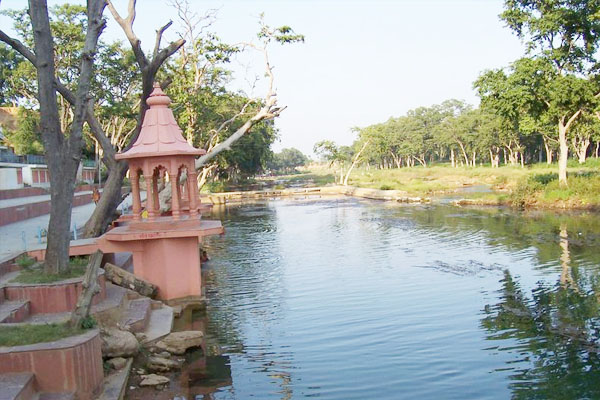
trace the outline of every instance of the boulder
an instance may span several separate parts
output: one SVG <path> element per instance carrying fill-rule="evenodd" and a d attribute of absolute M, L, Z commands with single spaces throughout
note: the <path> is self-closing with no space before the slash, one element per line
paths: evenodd
<path fill-rule="evenodd" d="M 106 364 L 112 368 L 112 369 L 117 370 L 123 369 L 126 365 L 128 360 L 122 357 L 115 357 L 117 358 L 113 358 L 106 361 Z"/>
<path fill-rule="evenodd" d="M 101 336 L 102 344 L 101 348 L 103 357 L 113 358 L 116 357 L 131 357 L 138 353 L 139 345 L 138 341 L 132 333 L 114 328 L 101 329 Z"/>
<path fill-rule="evenodd" d="M 183 331 L 181 332 L 174 332 L 170 334 L 156 344 L 156 348 L 166 351 L 170 353 L 180 355 L 184 354 L 187 349 L 202 346 L 203 333 L 200 331 Z"/>
<path fill-rule="evenodd" d="M 153 371 L 165 372 L 173 369 L 177 369 L 181 368 L 181 364 L 178 362 L 165 357 L 151 356 L 148 360 L 146 366 L 148 370 Z"/>
<path fill-rule="evenodd" d="M 162 385 L 170 382 L 169 378 L 160 375 L 154 374 L 148 374 L 150 375 L 145 375 L 141 376 L 142 380 L 139 384 L 140 387 L 149 386 L 153 386 Z"/>

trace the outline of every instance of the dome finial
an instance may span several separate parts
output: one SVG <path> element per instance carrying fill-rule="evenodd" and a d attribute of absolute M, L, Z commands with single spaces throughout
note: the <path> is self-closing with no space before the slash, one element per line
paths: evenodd
<path fill-rule="evenodd" d="M 146 102 L 150 107 L 155 106 L 168 106 L 171 102 L 170 98 L 163 92 L 158 82 L 154 82 L 153 86 L 153 90 Z"/>

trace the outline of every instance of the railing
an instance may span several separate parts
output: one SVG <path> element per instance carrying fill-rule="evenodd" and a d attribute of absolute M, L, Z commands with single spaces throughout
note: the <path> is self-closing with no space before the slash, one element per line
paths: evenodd
<path fill-rule="evenodd" d="M 22 163 L 22 157 L 11 153 L 7 153 L 1 152 L 0 155 L 0 162 L 15 163 Z"/>
<path fill-rule="evenodd" d="M 29 164 L 46 164 L 45 156 L 41 155 L 24 155 L 24 163 Z"/>
<path fill-rule="evenodd" d="M 0 162 L 14 163 L 25 164 L 46 164 L 45 156 L 41 155 L 16 155 L 12 153 L 2 152 L 0 155 Z"/>

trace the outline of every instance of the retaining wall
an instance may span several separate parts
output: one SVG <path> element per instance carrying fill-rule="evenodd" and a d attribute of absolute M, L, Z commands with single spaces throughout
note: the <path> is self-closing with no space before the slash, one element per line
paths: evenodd
<path fill-rule="evenodd" d="M 6 225 L 42 215 L 50 214 L 51 204 L 50 200 L 40 202 L 24 204 L 22 205 L 3 208 L 0 208 L 0 226 Z M 84 205 L 92 202 L 92 193 L 86 193 L 88 194 L 76 195 L 73 199 L 73 207 Z"/>
<path fill-rule="evenodd" d="M 52 342 L 21 346 L 7 347 L 0 347 L 0 373 L 30 372 L 35 374 L 38 391 L 52 393 L 74 393 L 76 398 L 80 400 L 91 400 L 101 391 L 103 380 L 103 370 L 101 348 L 101 341 L 98 330 L 92 330 L 80 335 L 71 337 Z"/>
<path fill-rule="evenodd" d="M 4 291 L 5 298 L 8 300 L 30 300 L 30 314 L 36 314 L 70 312 L 74 310 L 79 296 L 83 289 L 82 284 L 82 278 L 75 278 L 68 280 L 54 283 L 42 284 L 33 284 L 11 283 L 6 284 Z M 92 304 L 96 304 L 102 301 L 106 298 L 106 293 L 104 273 L 103 270 L 97 281 L 100 287 L 101 291 L 94 296 Z"/>
<path fill-rule="evenodd" d="M 38 187 L 28 187 L 26 188 L 12 189 L 4 190 L 0 190 L 0 200 L 3 200 L 17 198 L 44 195 L 48 195 L 49 193 L 48 191 L 42 188 Z"/>

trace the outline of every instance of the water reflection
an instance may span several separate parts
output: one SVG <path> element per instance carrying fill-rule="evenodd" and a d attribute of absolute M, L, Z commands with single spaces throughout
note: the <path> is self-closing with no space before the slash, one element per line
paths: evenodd
<path fill-rule="evenodd" d="M 591 271 L 585 276 L 574 273 L 571 263 L 567 225 L 564 221 L 560 223 L 559 245 L 561 273 L 557 284 L 538 283 L 529 296 L 509 270 L 505 271 L 500 292 L 500 301 L 492 306 L 486 306 L 482 325 L 487 332 L 487 340 L 503 342 L 493 349 L 513 355 L 501 371 L 510 371 L 511 387 L 514 399 L 591 399 L 600 397 L 600 361 L 597 342 L 600 332 L 599 305 L 597 293 L 598 275 L 596 270 Z"/>
<path fill-rule="evenodd" d="M 207 334 L 206 357 L 226 357 L 222 386 L 208 390 L 213 399 L 282 399 L 316 397 L 323 399 L 378 398 L 498 399 L 511 398 L 595 398 L 600 394 L 596 347 L 598 303 L 596 297 L 600 235 L 600 217 L 588 214 L 515 213 L 502 209 L 462 209 L 433 206 L 403 206 L 350 199 L 296 203 L 289 200 L 215 209 L 215 217 L 222 219 L 228 234 L 207 240 L 204 246 L 213 260 L 203 265 L 208 303 L 206 315 L 194 310 L 185 319 L 192 322 L 186 329 L 201 329 Z M 188 375 L 193 394 L 201 392 L 202 373 Z M 206 361 L 194 361 L 199 370 L 208 368 Z"/>

